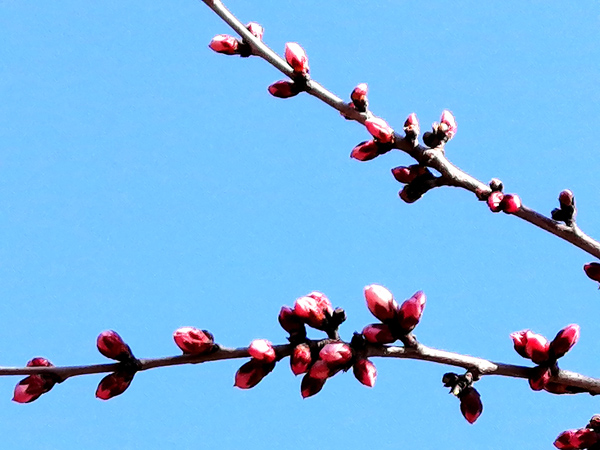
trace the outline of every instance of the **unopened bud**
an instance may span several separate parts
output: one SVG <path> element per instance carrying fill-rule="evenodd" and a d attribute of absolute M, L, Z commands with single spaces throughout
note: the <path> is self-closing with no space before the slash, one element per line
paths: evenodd
<path fill-rule="evenodd" d="M 307 398 L 316 394 L 321 391 L 327 379 L 316 379 L 309 376 L 307 373 L 303 378 L 301 384 L 301 394 L 303 398 Z"/>
<path fill-rule="evenodd" d="M 295 347 L 293 352 L 290 358 L 290 364 L 292 372 L 296 375 L 302 374 L 307 372 L 312 361 L 310 347 L 306 344 L 300 344 Z"/>
<path fill-rule="evenodd" d="M 572 324 L 559 331 L 558 333 L 550 344 L 550 351 L 555 358 L 559 358 L 565 355 L 577 342 L 579 338 L 580 332 L 580 327 L 576 324 Z"/>
<path fill-rule="evenodd" d="M 386 121 L 378 117 L 374 117 L 365 121 L 365 125 L 370 134 L 380 142 L 383 143 L 388 143 L 394 141 L 394 130 L 388 125 Z"/>
<path fill-rule="evenodd" d="M 374 284 L 364 287 L 364 293 L 368 308 L 373 315 L 378 319 L 382 321 L 390 320 L 395 318 L 398 310 L 398 305 L 390 291 L 381 285 Z"/>
<path fill-rule="evenodd" d="M 502 199 L 500 206 L 505 213 L 514 213 L 521 209 L 522 204 L 519 196 L 515 194 L 506 194 Z"/>
<path fill-rule="evenodd" d="M 504 197 L 503 193 L 499 191 L 492 191 L 487 198 L 487 204 L 491 211 L 495 213 L 502 211 L 502 201 Z"/>
<path fill-rule="evenodd" d="M 583 268 L 587 276 L 591 279 L 595 281 L 600 282 L 600 263 L 592 262 L 591 263 L 585 264 Z"/>
<path fill-rule="evenodd" d="M 130 348 L 123 340 L 118 333 L 112 330 L 107 330 L 100 334 L 97 339 L 97 347 L 100 353 L 106 357 L 120 361 L 125 361 L 130 360 L 133 356 Z"/>
<path fill-rule="evenodd" d="M 367 359 L 363 359 L 361 358 L 356 361 L 353 366 L 353 372 L 358 381 L 364 385 L 369 387 L 373 387 L 375 383 L 377 375 L 377 370 L 373 363 Z"/>
<path fill-rule="evenodd" d="M 115 372 L 103 378 L 100 382 L 96 391 L 96 397 L 103 400 L 107 400 L 123 393 L 130 385 L 135 374 L 131 372 Z"/>
<path fill-rule="evenodd" d="M 308 374 L 311 378 L 319 380 L 325 380 L 332 375 L 329 364 L 323 360 L 318 360 L 309 368 Z"/>
<path fill-rule="evenodd" d="M 304 75 L 308 74 L 309 70 L 308 58 L 303 48 L 299 44 L 292 42 L 287 42 L 285 48 L 285 58 L 288 63 L 296 73 Z"/>
<path fill-rule="evenodd" d="M 455 119 L 452 113 L 448 110 L 444 110 L 441 116 L 440 121 L 440 125 L 443 132 L 447 137 L 448 140 L 452 139 L 456 133 L 457 129 L 457 124 Z"/>
<path fill-rule="evenodd" d="M 461 412 L 467 421 L 472 424 L 476 421 L 481 414 L 483 410 L 483 406 L 480 397 L 480 395 L 476 389 L 472 387 L 466 387 L 462 392 L 459 397 L 460 401 L 460 408 Z"/>
<path fill-rule="evenodd" d="M 396 338 L 391 331 L 388 325 L 379 323 L 381 324 L 374 324 L 368 325 L 362 330 L 362 334 L 367 342 L 375 344 L 387 344 L 395 342 Z"/>
<path fill-rule="evenodd" d="M 258 39 L 262 41 L 262 40 L 264 33 L 264 29 L 262 26 L 255 22 L 251 22 L 246 25 L 246 27 L 250 32 L 253 35 Z"/>
<path fill-rule="evenodd" d="M 413 330 L 419 322 L 422 316 L 426 302 L 426 296 L 423 291 L 418 291 L 409 299 L 404 302 L 400 307 L 398 317 L 399 325 L 404 331 L 409 332 Z"/>
<path fill-rule="evenodd" d="M 256 359 L 264 362 L 269 363 L 274 361 L 276 357 L 275 351 L 272 345 L 268 340 L 262 339 L 257 339 L 252 341 L 248 349 L 250 356 Z"/>
<path fill-rule="evenodd" d="M 297 95 L 300 91 L 297 86 L 294 82 L 283 80 L 281 80 L 274 83 L 267 88 L 270 94 L 278 98 L 289 98 Z"/>
<path fill-rule="evenodd" d="M 282 328 L 286 331 L 291 335 L 296 334 L 301 334 L 306 335 L 306 330 L 304 324 L 302 320 L 296 316 L 293 309 L 287 306 L 283 306 L 278 316 L 278 320 Z"/>
<path fill-rule="evenodd" d="M 536 391 L 540 391 L 544 389 L 550 380 L 551 376 L 550 370 L 546 367 L 538 366 L 532 369 L 529 378 L 529 384 L 532 390 Z"/>
<path fill-rule="evenodd" d="M 418 136 L 420 132 L 420 127 L 418 119 L 416 114 L 415 113 L 411 113 L 406 120 L 404 124 L 404 130 L 407 135 Z"/>
<path fill-rule="evenodd" d="M 374 140 L 362 142 L 355 147 L 352 151 L 350 155 L 351 158 L 361 161 L 369 161 L 380 155 L 378 144 Z"/>
<path fill-rule="evenodd" d="M 216 52 L 219 53 L 230 55 L 237 53 L 239 42 L 236 38 L 228 35 L 217 35 L 210 41 L 209 47 Z"/>
<path fill-rule="evenodd" d="M 206 330 L 202 330 L 192 327 L 181 327 L 174 332 L 173 337 L 176 344 L 185 354 L 197 355 L 207 353 L 213 350 L 214 346 L 214 339 L 213 334 Z"/>
<path fill-rule="evenodd" d="M 326 344 L 319 352 L 319 357 L 331 367 L 342 366 L 349 362 L 352 358 L 353 354 L 351 348 L 347 344 L 338 342 Z M 318 361 L 314 364 L 316 364 L 320 361 Z"/>
<path fill-rule="evenodd" d="M 267 363 L 252 358 L 250 361 L 242 365 L 235 374 L 235 379 L 234 386 L 235 386 L 241 389 L 249 389 L 255 386 L 267 375 L 272 371 L 275 365 L 274 363 Z"/>
<path fill-rule="evenodd" d="M 503 185 L 502 181 L 497 178 L 492 178 L 489 183 L 489 186 L 492 191 L 500 191 L 500 193 L 503 189 Z"/>
<path fill-rule="evenodd" d="M 561 191 L 558 198 L 561 207 L 566 207 L 573 206 L 574 204 L 574 196 L 571 190 L 565 189 L 565 190 Z"/>

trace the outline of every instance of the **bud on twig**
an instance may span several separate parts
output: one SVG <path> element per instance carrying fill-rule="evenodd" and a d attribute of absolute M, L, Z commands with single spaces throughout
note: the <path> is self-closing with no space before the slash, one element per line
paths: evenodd
<path fill-rule="evenodd" d="M 96 391 L 96 397 L 103 400 L 107 400 L 114 397 L 122 394 L 130 385 L 133 379 L 135 372 L 125 371 L 127 372 L 115 372 L 104 377 L 99 384 Z"/>
<path fill-rule="evenodd" d="M 396 316 L 398 309 L 398 305 L 390 291 L 381 285 L 373 284 L 364 288 L 364 293 L 368 308 L 373 315 L 382 322 L 394 319 Z"/>
<path fill-rule="evenodd" d="M 235 379 L 234 386 L 235 386 L 241 389 L 249 389 L 255 386 L 267 375 L 272 371 L 275 366 L 275 362 L 268 363 L 255 359 L 251 359 L 250 361 L 242 365 L 235 374 Z"/>
<path fill-rule="evenodd" d="M 22 379 L 16 386 L 14 390 L 13 401 L 19 403 L 29 403 L 34 401 L 40 397 L 43 394 L 51 390 L 58 380 L 56 376 L 43 374 L 34 374 Z M 53 367 L 53 364 L 45 358 L 37 357 L 29 361 L 26 366 L 29 367 Z"/>
<path fill-rule="evenodd" d="M 216 52 L 219 53 L 230 55 L 236 54 L 238 52 L 239 42 L 236 38 L 228 35 L 222 34 L 214 37 L 210 42 L 209 47 Z"/>
<path fill-rule="evenodd" d="M 257 339 L 252 341 L 248 349 L 250 356 L 257 360 L 267 363 L 275 361 L 276 357 L 275 351 L 270 341 L 263 339 Z"/>
<path fill-rule="evenodd" d="M 106 357 L 112 359 L 123 362 L 131 360 L 133 357 L 130 347 L 125 343 L 118 333 L 112 330 L 107 330 L 100 334 L 97 339 L 97 347 L 100 353 Z"/>
<path fill-rule="evenodd" d="M 361 358 L 354 363 L 353 368 L 353 372 L 357 380 L 364 385 L 369 387 L 373 387 L 375 383 L 377 375 L 377 371 L 375 366 L 370 360 Z"/>
<path fill-rule="evenodd" d="M 285 58 L 288 63 L 296 73 L 305 76 L 309 73 L 309 68 L 308 59 L 304 50 L 300 45 L 294 42 L 287 42 L 285 48 Z"/>
<path fill-rule="evenodd" d="M 579 325 L 575 324 L 571 324 L 566 327 L 559 332 L 550 344 L 550 352 L 554 358 L 559 358 L 565 355 L 577 342 L 579 338 L 580 333 L 580 329 Z"/>
<path fill-rule="evenodd" d="M 327 379 L 316 379 L 309 376 L 307 373 L 303 378 L 301 384 L 301 394 L 303 398 L 307 398 L 316 394 L 321 391 Z"/>
<path fill-rule="evenodd" d="M 587 276 L 591 279 L 600 283 L 600 263 L 592 262 L 591 263 L 585 264 L 583 268 Z"/>
<path fill-rule="evenodd" d="M 278 98 L 289 98 L 297 95 L 301 91 L 296 83 L 289 81 L 285 80 L 281 80 L 274 83 L 267 88 L 270 94 Z"/>
<path fill-rule="evenodd" d="M 398 322 L 401 328 L 407 333 L 413 330 L 419 322 L 424 310 L 426 302 L 426 296 L 423 291 L 418 291 L 410 298 L 403 303 L 400 307 L 398 317 Z"/>
<path fill-rule="evenodd" d="M 366 83 L 361 83 L 355 87 L 351 94 L 351 99 L 355 108 L 359 112 L 365 112 L 368 107 L 368 99 L 367 97 L 368 87 Z"/>
<path fill-rule="evenodd" d="M 258 39 L 262 41 L 262 40 L 264 33 L 264 29 L 262 26 L 255 22 L 251 22 L 246 25 L 246 27 L 250 32 L 253 35 Z"/>
<path fill-rule="evenodd" d="M 365 121 L 365 125 L 370 134 L 381 143 L 389 143 L 393 142 L 394 138 L 394 130 L 388 125 L 386 121 L 378 117 L 374 117 Z"/>
<path fill-rule="evenodd" d="M 192 327 L 181 327 L 174 332 L 173 337 L 176 344 L 185 354 L 190 354 L 195 355 L 204 354 L 212 351 L 214 347 L 214 337 L 208 330 L 202 330 Z"/>
<path fill-rule="evenodd" d="M 375 344 L 387 344 L 395 342 L 397 339 L 392 332 L 389 326 L 386 324 L 378 323 L 380 324 L 374 324 L 368 325 L 362 330 L 362 334 L 367 342 Z"/>
<path fill-rule="evenodd" d="M 480 395 L 476 389 L 472 387 L 466 387 L 459 396 L 460 402 L 460 408 L 461 412 L 467 421 L 472 424 L 476 421 L 481 414 L 483 410 L 483 406 L 480 397 Z"/>
<path fill-rule="evenodd" d="M 302 374 L 307 372 L 310 366 L 312 359 L 311 351 L 308 345 L 303 343 L 296 346 L 290 358 L 290 364 L 292 372 L 296 375 Z"/>

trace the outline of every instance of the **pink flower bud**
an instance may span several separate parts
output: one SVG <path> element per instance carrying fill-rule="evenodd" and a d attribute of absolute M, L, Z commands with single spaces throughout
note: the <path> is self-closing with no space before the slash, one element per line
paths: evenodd
<path fill-rule="evenodd" d="M 393 175 L 396 180 L 402 183 L 409 183 L 416 178 L 416 173 L 410 169 L 410 167 L 400 166 L 392 169 L 391 171 Z"/>
<path fill-rule="evenodd" d="M 103 378 L 97 388 L 96 397 L 103 400 L 107 400 L 123 393 L 130 385 L 135 374 L 131 372 L 115 372 Z"/>
<path fill-rule="evenodd" d="M 448 139 L 449 140 L 453 138 L 456 133 L 457 129 L 457 124 L 455 119 L 452 113 L 448 110 L 444 110 L 441 116 L 440 121 L 440 125 Z"/>
<path fill-rule="evenodd" d="M 280 98 L 289 98 L 295 96 L 300 92 L 297 88 L 296 84 L 290 81 L 281 80 L 274 83 L 268 87 L 269 93 L 274 96 Z"/>
<path fill-rule="evenodd" d="M 108 358 L 120 361 L 125 361 L 131 359 L 133 356 L 130 348 L 123 340 L 118 333 L 112 330 L 101 332 L 97 339 L 97 348 L 101 354 Z"/>
<path fill-rule="evenodd" d="M 347 363 L 351 360 L 353 355 L 351 348 L 347 344 L 338 342 L 326 344 L 319 352 L 319 357 L 331 367 L 341 366 Z M 314 364 L 316 365 L 319 361 Z"/>
<path fill-rule="evenodd" d="M 365 121 L 365 125 L 370 134 L 380 142 L 383 143 L 388 143 L 394 141 L 394 130 L 388 125 L 386 121 L 378 117 L 374 117 Z"/>
<path fill-rule="evenodd" d="M 290 358 L 290 364 L 292 372 L 296 375 L 302 374 L 307 372 L 309 368 L 311 361 L 311 354 L 310 347 L 306 344 L 300 344 L 295 347 L 293 352 Z"/>
<path fill-rule="evenodd" d="M 356 159 L 360 161 L 368 161 L 373 159 L 380 154 L 378 145 L 374 140 L 362 142 L 355 147 L 352 151 L 350 155 L 351 158 Z"/>
<path fill-rule="evenodd" d="M 366 102 L 367 98 L 368 87 L 366 83 L 359 83 L 354 89 L 351 94 L 351 98 L 353 102 Z"/>
<path fill-rule="evenodd" d="M 36 357 L 27 362 L 26 366 L 29 367 L 54 367 L 54 366 L 48 359 L 41 357 Z"/>
<path fill-rule="evenodd" d="M 326 361 L 321 360 L 317 360 L 309 369 L 308 374 L 311 378 L 319 380 L 325 380 L 332 375 L 331 370 L 330 372 L 330 367 Z"/>
<path fill-rule="evenodd" d="M 249 389 L 255 386 L 267 375 L 273 370 L 275 363 L 267 363 L 254 359 L 252 359 L 240 367 L 236 373 L 234 385 L 235 386 L 241 389 Z"/>
<path fill-rule="evenodd" d="M 363 336 L 367 342 L 375 344 L 387 344 L 395 342 L 396 338 L 391 331 L 388 325 L 384 324 L 372 324 L 366 326 L 362 331 Z"/>
<path fill-rule="evenodd" d="M 390 320 L 395 318 L 398 310 L 398 305 L 390 291 L 381 285 L 374 284 L 364 287 L 364 293 L 368 308 L 373 315 L 378 319 L 382 321 Z"/>
<path fill-rule="evenodd" d="M 300 333 L 305 334 L 306 332 L 304 324 L 301 319 L 296 316 L 292 308 L 287 306 L 283 306 L 279 314 L 278 319 L 281 326 L 286 331 L 291 335 Z"/>
<path fill-rule="evenodd" d="M 197 329 L 193 327 L 181 327 L 174 332 L 173 337 L 176 344 L 185 354 L 197 355 L 207 353 L 213 350 L 214 346 L 214 337 L 209 331 Z"/>
<path fill-rule="evenodd" d="M 416 114 L 415 113 L 411 113 L 406 120 L 404 124 L 404 129 L 405 133 L 409 134 L 410 133 L 416 135 L 418 135 L 420 131 L 420 127 L 418 119 Z"/>
<path fill-rule="evenodd" d="M 246 27 L 250 32 L 253 35 L 258 39 L 262 41 L 264 30 L 262 26 L 255 22 L 251 22 L 246 25 Z"/>
<path fill-rule="evenodd" d="M 566 189 L 562 191 L 561 191 L 558 198 L 560 205 L 566 207 L 573 206 L 574 200 L 574 196 L 571 190 Z"/>
<path fill-rule="evenodd" d="M 580 332 L 580 327 L 576 324 L 571 324 L 566 327 L 559 332 L 554 339 L 550 344 L 550 350 L 554 356 L 554 357 L 559 358 L 565 355 L 577 342 L 579 338 Z"/>
<path fill-rule="evenodd" d="M 358 381 L 364 385 L 369 387 L 373 387 L 375 383 L 377 375 L 377 370 L 373 363 L 367 359 L 358 359 L 353 366 L 353 371 L 355 376 Z"/>
<path fill-rule="evenodd" d="M 536 366 L 538 367 L 533 368 L 529 377 L 529 384 L 532 390 L 536 391 L 540 391 L 544 389 L 549 382 L 551 377 L 551 373 L 549 369 L 541 366 Z"/>
<path fill-rule="evenodd" d="M 306 398 L 314 395 L 321 391 L 327 379 L 316 379 L 309 376 L 307 373 L 303 378 L 301 384 L 301 394 L 303 398 Z"/>
<path fill-rule="evenodd" d="M 472 424 L 476 421 L 481 414 L 483 410 L 483 406 L 480 397 L 480 395 L 476 389 L 472 387 L 468 387 L 462 391 L 459 397 L 460 399 L 460 408 L 461 412 L 467 421 Z"/>
<path fill-rule="evenodd" d="M 599 438 L 598 434 L 593 429 L 586 428 L 575 430 L 569 430 L 565 431 L 558 436 L 554 443 L 555 448 L 566 450 L 583 449 L 590 447 L 598 442 Z"/>
<path fill-rule="evenodd" d="M 28 403 L 32 402 L 51 389 L 56 383 L 56 379 L 53 375 L 35 374 L 22 379 L 15 387 L 13 398 L 12 400 L 18 403 Z M 45 358 L 37 357 L 31 360 L 27 363 L 27 367 L 53 367 L 53 364 Z"/>
<path fill-rule="evenodd" d="M 262 339 L 257 339 L 252 341 L 248 349 L 249 354 L 256 359 L 264 362 L 269 363 L 274 361 L 276 357 L 275 351 L 271 344 L 268 340 Z"/>
<path fill-rule="evenodd" d="M 409 332 L 416 327 L 420 320 L 426 303 L 426 296 L 423 291 L 418 291 L 409 299 L 404 302 L 400 307 L 398 317 L 400 326 L 404 331 Z"/>
<path fill-rule="evenodd" d="M 311 327 L 319 329 L 323 327 L 328 316 L 333 313 L 333 308 L 329 300 L 323 293 L 314 292 L 304 297 L 297 299 L 294 305 L 294 314 L 301 319 Z"/>
<path fill-rule="evenodd" d="M 550 344 L 544 336 L 534 333 L 529 330 L 524 330 L 522 331 L 513 333 L 510 335 L 513 340 L 515 349 L 520 355 L 526 358 L 531 359 L 534 363 L 539 364 L 548 360 L 549 356 L 549 350 Z"/>
<path fill-rule="evenodd" d="M 494 191 L 488 196 L 487 201 L 488 206 L 492 212 L 496 213 L 502 211 L 502 207 L 501 206 L 504 195 L 502 192 L 498 191 Z"/>
<path fill-rule="evenodd" d="M 526 335 L 531 330 L 522 330 L 524 331 L 510 333 L 510 336 L 513 341 L 515 351 L 521 356 L 529 359 L 529 355 L 527 353 L 525 349 L 527 341 Z"/>
<path fill-rule="evenodd" d="M 210 41 L 209 47 L 216 52 L 224 54 L 231 55 L 235 54 L 237 51 L 239 43 L 237 39 L 231 36 L 227 35 L 217 35 Z"/>
<path fill-rule="evenodd" d="M 515 194 L 506 194 L 502 199 L 500 206 L 505 213 L 515 213 L 521 208 L 522 204 L 519 196 Z"/>
<path fill-rule="evenodd" d="M 592 262 L 585 265 L 584 266 L 584 270 L 587 276 L 591 279 L 595 281 L 600 282 L 600 263 Z"/>
<path fill-rule="evenodd" d="M 305 75 L 309 72 L 309 68 L 308 59 L 306 54 L 304 50 L 299 44 L 292 42 L 287 42 L 285 48 L 285 58 L 288 63 L 296 73 Z"/>

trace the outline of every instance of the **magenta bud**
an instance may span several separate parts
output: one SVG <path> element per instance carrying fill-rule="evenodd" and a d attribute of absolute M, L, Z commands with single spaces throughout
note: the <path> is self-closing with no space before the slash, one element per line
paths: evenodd
<path fill-rule="evenodd" d="M 373 284 L 364 288 L 364 293 L 368 308 L 375 317 L 383 322 L 384 321 L 394 319 L 397 313 L 398 305 L 390 291 L 381 285 Z"/>
<path fill-rule="evenodd" d="M 574 202 L 574 197 L 573 192 L 568 189 L 564 189 L 566 190 L 561 191 L 558 198 L 560 205 L 566 207 L 573 206 Z"/>
<path fill-rule="evenodd" d="M 532 390 L 536 391 L 540 391 L 545 389 L 549 382 L 551 377 L 551 372 L 547 367 L 537 366 L 531 370 L 531 373 L 528 380 L 530 386 Z"/>
<path fill-rule="evenodd" d="M 457 129 L 457 124 L 455 119 L 452 113 L 448 110 L 444 110 L 441 116 L 440 121 L 440 127 L 449 140 L 453 138 L 456 133 Z"/>
<path fill-rule="evenodd" d="M 331 372 L 330 366 L 326 361 L 318 359 L 309 369 L 308 374 L 311 378 L 318 380 L 325 380 L 332 375 L 332 370 Z"/>
<path fill-rule="evenodd" d="M 278 98 L 289 98 L 295 96 L 300 92 L 297 88 L 296 84 L 290 81 L 281 80 L 274 83 L 267 88 L 270 94 Z"/>
<path fill-rule="evenodd" d="M 355 147 L 352 151 L 350 155 L 351 158 L 361 161 L 367 161 L 371 160 L 380 155 L 379 147 L 375 141 L 371 140 L 362 142 Z"/>
<path fill-rule="evenodd" d="M 404 124 L 404 130 L 406 134 L 412 134 L 416 136 L 419 135 L 420 131 L 420 127 L 418 119 L 416 114 L 415 113 L 411 113 L 406 120 Z"/>
<path fill-rule="evenodd" d="M 491 211 L 495 213 L 502 211 L 502 206 L 501 206 L 504 195 L 502 192 L 498 191 L 492 191 L 487 198 L 487 204 Z"/>
<path fill-rule="evenodd" d="M 307 398 L 316 394 L 321 391 L 327 379 L 319 379 L 311 378 L 307 373 L 303 378 L 301 384 L 301 394 L 303 398 Z"/>
<path fill-rule="evenodd" d="M 287 42 L 285 48 L 285 58 L 288 63 L 296 73 L 300 74 L 305 75 L 309 72 L 309 68 L 308 59 L 306 54 L 304 50 L 299 44 L 292 42 Z"/>
<path fill-rule="evenodd" d="M 375 366 L 372 362 L 367 359 L 363 359 L 361 358 L 356 361 L 353 366 L 353 372 L 357 380 L 364 385 L 369 387 L 373 387 L 375 383 L 377 375 L 377 371 Z"/>
<path fill-rule="evenodd" d="M 122 394 L 130 385 L 135 374 L 131 372 L 116 372 L 104 377 L 99 384 L 96 391 L 96 397 L 103 400 L 109 400 L 109 399 Z"/>
<path fill-rule="evenodd" d="M 550 344 L 544 336 L 534 333 L 529 330 L 523 330 L 523 331 L 511 333 L 510 337 L 513 339 L 515 350 L 522 356 L 526 358 L 531 359 L 534 363 L 539 364 L 546 362 L 549 358 L 549 350 Z"/>
<path fill-rule="evenodd" d="M 54 367 L 54 366 L 48 359 L 41 357 L 36 357 L 27 362 L 26 366 L 29 367 Z"/>
<path fill-rule="evenodd" d="M 257 339 L 252 341 L 248 349 L 249 355 L 257 360 L 269 363 L 274 361 L 276 357 L 275 351 L 270 341 L 263 339 Z"/>
<path fill-rule="evenodd" d="M 519 196 L 515 194 L 506 194 L 502 199 L 500 206 L 502 210 L 506 213 L 515 213 L 521 208 L 522 204 Z"/>
<path fill-rule="evenodd" d="M 368 87 L 366 83 L 359 83 L 354 89 L 351 94 L 351 98 L 353 102 L 363 102 L 363 103 L 367 101 L 367 97 Z"/>
<path fill-rule="evenodd" d="M 202 330 L 192 327 L 182 327 L 173 332 L 173 337 L 176 344 L 185 354 L 197 355 L 207 353 L 213 350 L 214 346 L 214 337 L 208 330 Z"/>
<path fill-rule="evenodd" d="M 394 138 L 394 130 L 388 125 L 386 121 L 378 117 L 374 117 L 365 121 L 365 125 L 370 134 L 381 143 L 386 143 L 393 142 Z"/>
<path fill-rule="evenodd" d="M 472 424 L 476 421 L 481 414 L 483 410 L 483 406 L 480 397 L 480 395 L 476 389 L 472 387 L 468 387 L 462 391 L 459 397 L 460 401 L 460 408 L 461 412 L 467 421 Z"/>
<path fill-rule="evenodd" d="M 399 325 L 404 331 L 409 332 L 413 330 L 419 322 L 422 316 L 426 302 L 426 296 L 423 291 L 418 291 L 409 299 L 404 302 L 400 307 L 398 317 Z"/>
<path fill-rule="evenodd" d="M 292 372 L 296 375 L 302 374 L 307 372 L 310 366 L 312 360 L 311 355 L 310 347 L 306 344 L 300 344 L 295 347 L 293 352 L 290 358 L 290 364 Z"/>
<path fill-rule="evenodd" d="M 305 335 L 305 327 L 303 322 L 300 318 L 296 316 L 293 309 L 287 306 L 283 306 L 280 311 L 278 318 L 281 327 L 291 335 L 293 334 L 304 333 Z"/>
<path fill-rule="evenodd" d="M 262 40 L 264 33 L 264 29 L 262 26 L 255 22 L 251 22 L 246 25 L 246 27 L 250 32 L 253 35 L 258 39 L 262 41 Z"/>
<path fill-rule="evenodd" d="M 391 331 L 388 325 L 379 323 L 381 324 L 375 324 L 367 325 L 362 331 L 363 336 L 367 342 L 375 344 L 387 344 L 395 342 L 396 338 Z"/>
<path fill-rule="evenodd" d="M 550 344 L 550 351 L 555 358 L 559 358 L 565 355 L 577 342 L 579 338 L 580 333 L 580 329 L 579 325 L 575 324 L 571 324 L 566 327 L 559 332 Z"/>
<path fill-rule="evenodd" d="M 328 315 L 333 314 L 333 308 L 328 298 L 323 294 L 318 292 L 314 292 L 304 297 L 297 299 L 294 305 L 294 314 L 311 327 L 319 329 L 324 326 Z"/>
<path fill-rule="evenodd" d="M 587 276 L 591 279 L 595 281 L 600 282 L 600 263 L 592 262 L 591 263 L 585 264 L 583 268 Z"/>
<path fill-rule="evenodd" d="M 353 354 L 351 348 L 347 344 L 339 342 L 334 342 L 325 345 L 319 352 L 319 357 L 330 367 L 337 367 L 342 366 L 348 363 L 352 358 Z M 319 360 L 315 364 L 319 363 Z"/>
<path fill-rule="evenodd" d="M 237 53 L 239 42 L 237 39 L 231 36 L 222 34 L 214 37 L 210 42 L 209 47 L 216 52 L 219 53 L 230 55 Z"/>
<path fill-rule="evenodd" d="M 274 363 L 266 363 L 262 361 L 254 359 L 251 359 L 250 361 L 242 365 L 235 374 L 235 379 L 234 386 L 235 386 L 241 389 L 249 389 L 255 386 L 267 375 L 274 369 Z"/>
<path fill-rule="evenodd" d="M 120 361 L 125 361 L 133 358 L 133 356 L 130 348 L 123 340 L 118 333 L 112 330 L 108 330 L 102 332 L 97 339 L 97 348 L 101 354 L 108 358 Z"/>
<path fill-rule="evenodd" d="M 19 382 L 15 387 L 12 401 L 19 403 L 30 403 L 37 399 L 43 394 L 47 392 L 54 386 L 55 382 L 51 379 L 43 375 L 30 375 Z"/>
<path fill-rule="evenodd" d="M 402 183 L 409 183 L 414 180 L 417 175 L 408 168 L 410 167 L 400 166 L 392 169 L 391 171 L 393 175 L 396 180 Z"/>
<path fill-rule="evenodd" d="M 581 429 L 565 431 L 558 436 L 554 443 L 554 446 L 559 449 L 568 450 L 583 449 L 588 448 L 595 444 L 599 441 L 599 437 L 598 433 L 591 429 L 587 428 L 583 428 Z"/>

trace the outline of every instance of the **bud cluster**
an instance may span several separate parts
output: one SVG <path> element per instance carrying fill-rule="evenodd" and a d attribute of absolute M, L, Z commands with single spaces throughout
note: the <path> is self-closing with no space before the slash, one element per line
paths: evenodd
<path fill-rule="evenodd" d="M 287 42 L 285 48 L 285 56 L 286 62 L 290 65 L 294 72 L 291 80 L 281 80 L 272 84 L 267 88 L 270 94 L 278 98 L 289 98 L 297 95 L 301 92 L 306 90 L 309 77 L 309 69 L 308 58 L 304 50 L 299 44 L 292 42 Z"/>
<path fill-rule="evenodd" d="M 223 34 L 214 37 L 209 44 L 209 48 L 218 53 L 229 55 L 239 55 L 243 57 L 249 57 L 252 53 L 252 48 L 244 39 L 240 40 L 232 36 Z M 257 39 L 262 40 L 264 29 L 257 23 L 251 22 L 245 26 Z"/>
<path fill-rule="evenodd" d="M 418 200 L 429 190 L 436 186 L 437 179 L 429 169 L 422 165 L 416 164 L 409 166 L 402 166 L 396 167 L 391 170 L 392 174 L 397 181 L 401 183 L 406 183 L 402 190 L 399 191 L 400 198 L 407 203 L 412 203 Z"/>
<path fill-rule="evenodd" d="M 586 449 L 598 448 L 596 444 L 600 443 L 600 415 L 594 415 L 586 426 L 585 428 L 564 431 L 555 440 L 554 445 L 556 448 L 565 450 Z"/>
<path fill-rule="evenodd" d="M 121 366 L 117 371 L 104 377 L 99 384 L 96 391 L 96 397 L 103 400 L 107 400 L 121 394 L 128 388 L 141 365 L 140 361 L 135 358 L 129 346 L 124 341 L 118 333 L 112 330 L 101 332 L 97 339 L 97 347 L 100 353 L 106 357 L 120 362 Z"/>
<path fill-rule="evenodd" d="M 264 339 L 258 339 L 252 341 L 248 349 L 249 354 L 252 357 L 250 361 L 241 366 L 236 373 L 234 385 L 241 389 L 249 389 L 255 386 L 267 375 L 274 369 L 276 362 L 276 354 L 275 350 L 270 342 Z"/>
<path fill-rule="evenodd" d="M 424 309 L 426 301 L 426 296 L 422 291 L 418 291 L 411 297 L 400 305 L 395 300 L 391 292 L 381 285 L 374 284 L 365 287 L 364 292 L 368 308 L 375 317 L 381 321 L 381 323 L 368 325 L 363 329 L 362 334 L 367 342 L 375 344 L 387 344 L 395 342 L 398 339 L 402 339 L 414 329 L 421 319 Z"/>
<path fill-rule="evenodd" d="M 515 194 L 503 194 L 503 184 L 498 178 L 493 178 L 489 183 L 490 191 L 477 190 L 476 194 L 480 200 L 485 201 L 492 212 L 497 213 L 502 211 L 509 214 L 515 213 L 521 209 L 522 203 L 520 197 Z"/>
<path fill-rule="evenodd" d="M 459 375 L 454 373 L 445 373 L 442 379 L 444 386 L 450 388 L 450 393 L 459 398 L 460 402 L 460 409 L 462 414 L 469 423 L 472 424 L 476 421 L 483 411 L 483 407 L 479 392 L 472 386 L 475 379 L 471 372 L 467 372 L 463 375 Z"/>
<path fill-rule="evenodd" d="M 559 331 L 554 339 L 550 342 L 542 335 L 534 333 L 529 330 L 523 330 L 519 332 L 515 332 L 510 335 L 513 341 L 515 350 L 521 356 L 534 362 L 537 366 L 532 369 L 529 378 L 530 388 L 536 391 L 545 390 L 549 392 L 558 394 L 562 393 L 573 392 L 568 386 L 564 386 L 556 383 L 550 382 L 553 372 L 557 370 L 557 360 L 563 356 L 577 343 L 580 333 L 580 327 L 575 324 L 571 324 Z"/>
<path fill-rule="evenodd" d="M 432 125 L 432 131 L 424 133 L 423 137 L 423 141 L 425 145 L 431 148 L 436 148 L 442 146 L 451 139 L 453 138 L 457 130 L 457 124 L 454 116 L 449 110 L 444 110 L 440 118 L 440 122 L 434 122 Z"/>

